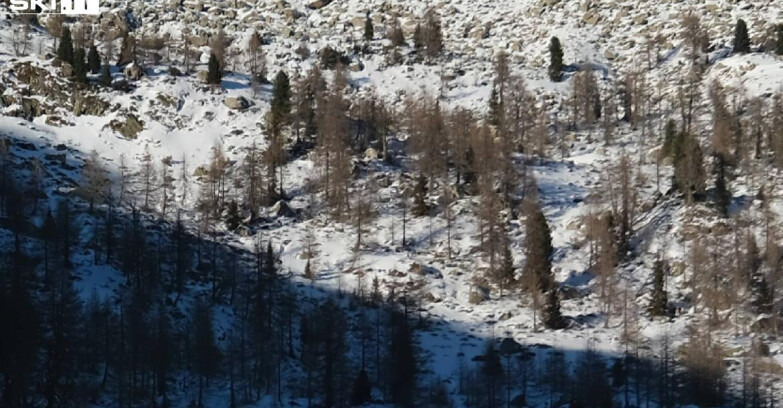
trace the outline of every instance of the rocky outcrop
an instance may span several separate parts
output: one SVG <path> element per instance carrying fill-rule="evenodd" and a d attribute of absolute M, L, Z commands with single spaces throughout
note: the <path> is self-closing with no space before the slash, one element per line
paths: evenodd
<path fill-rule="evenodd" d="M 78 93 L 74 95 L 72 112 L 77 116 L 84 115 L 101 116 L 109 109 L 109 103 L 94 95 L 83 95 Z"/>
<path fill-rule="evenodd" d="M 138 135 L 144 128 L 144 122 L 136 116 L 132 114 L 128 114 L 122 119 L 114 119 L 105 126 L 104 129 L 109 128 L 120 134 L 127 139 L 136 139 Z"/>
<path fill-rule="evenodd" d="M 64 108 L 71 111 L 78 116 L 84 114 L 88 115 L 101 116 L 108 110 L 109 104 L 97 95 L 89 92 L 79 85 L 58 77 L 48 70 L 28 62 L 18 63 L 14 68 L 16 79 L 22 84 L 26 85 L 23 97 L 9 93 L 4 94 L 2 101 L 4 105 L 18 104 L 22 107 L 17 114 L 29 118 L 54 113 L 57 108 Z"/>

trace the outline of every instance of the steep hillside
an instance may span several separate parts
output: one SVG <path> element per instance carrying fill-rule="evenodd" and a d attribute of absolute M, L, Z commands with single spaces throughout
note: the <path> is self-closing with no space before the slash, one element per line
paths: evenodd
<path fill-rule="evenodd" d="M 117 0 L 103 5 L 103 14 L 65 20 L 76 48 L 95 46 L 107 73 L 91 72 L 82 82 L 62 57 L 61 21 L 53 16 L 19 17 L 0 6 L 0 249 L 2 253 L 0 323 L 17 335 L 0 346 L 0 406 L 339 406 L 367 404 L 410 406 L 596 406 L 625 405 L 770 406 L 780 395 L 781 244 L 783 130 L 783 8 L 774 1 L 572 1 L 568 0 L 428 1 L 327 0 L 134 2 Z M 563 81 L 550 80 L 551 37 L 558 37 L 564 54 Z M 733 41 L 738 18 L 747 23 L 751 53 L 735 52 Z M 207 84 L 211 53 L 224 56 L 220 84 Z M 548 227 L 552 253 L 538 239 L 546 228 L 536 223 L 539 207 Z M 397 21 L 405 41 L 396 45 L 391 34 Z M 442 36 L 442 49 L 435 50 L 432 27 Z M 263 61 L 263 73 L 251 74 L 254 61 Z M 285 81 L 292 99 L 279 95 Z"/>

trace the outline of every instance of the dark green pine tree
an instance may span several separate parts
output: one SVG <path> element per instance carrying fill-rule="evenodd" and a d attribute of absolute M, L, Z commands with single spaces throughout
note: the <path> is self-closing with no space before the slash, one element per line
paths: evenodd
<path fill-rule="evenodd" d="M 112 78 L 110 68 L 108 64 L 105 64 L 101 67 L 99 79 L 99 84 L 102 86 L 107 87 L 111 86 L 112 80 Z"/>
<path fill-rule="evenodd" d="M 268 278 L 272 278 L 276 276 L 277 272 L 277 259 L 272 248 L 271 239 L 267 245 L 265 259 L 264 264 L 264 273 Z"/>
<path fill-rule="evenodd" d="M 367 403 L 371 401 L 371 392 L 372 388 L 366 370 L 362 367 L 354 383 L 351 398 L 351 406 L 359 406 Z"/>
<path fill-rule="evenodd" d="M 490 123 L 494 126 L 498 126 L 499 124 L 500 113 L 503 108 L 500 101 L 498 91 L 496 86 L 494 82 L 489 100 L 489 119 Z"/>
<path fill-rule="evenodd" d="M 750 40 L 746 24 L 744 20 L 738 18 L 735 28 L 733 43 L 733 53 L 750 53 Z"/>
<path fill-rule="evenodd" d="M 96 74 L 100 72 L 101 68 L 101 58 L 96 46 L 93 44 L 90 48 L 88 54 L 87 61 L 87 65 L 89 70 L 92 74 Z"/>
<path fill-rule="evenodd" d="M 312 280 L 316 277 L 315 276 L 312 270 L 311 263 L 310 259 L 307 259 L 303 274 L 306 279 Z"/>
<path fill-rule="evenodd" d="M 500 358 L 500 356 L 494 346 L 493 341 L 488 341 L 483 358 L 483 363 L 481 367 L 481 373 L 486 383 L 486 393 L 487 405 L 491 407 L 496 405 L 498 401 L 498 386 L 503 375 L 504 371 Z"/>
<path fill-rule="evenodd" d="M 729 209 L 730 203 L 731 205 L 732 194 L 729 190 L 726 177 L 727 165 L 725 160 L 721 154 L 716 157 L 716 168 L 715 199 L 715 204 L 719 214 L 724 218 L 728 216 Z"/>
<path fill-rule="evenodd" d="M 74 75 L 77 81 L 83 83 L 87 83 L 87 65 L 85 60 L 86 56 L 84 48 L 78 48 L 74 51 L 73 60 L 73 67 Z"/>
<path fill-rule="evenodd" d="M 477 178 L 474 165 L 475 165 L 475 153 L 472 146 L 468 146 L 468 147 L 465 153 L 465 158 L 464 162 L 461 166 L 460 172 L 462 175 L 463 181 L 463 185 L 468 186 L 476 182 Z"/>
<path fill-rule="evenodd" d="M 203 389 L 208 383 L 209 379 L 213 377 L 217 374 L 221 355 L 215 340 L 211 312 L 208 305 L 198 298 L 193 309 L 193 331 L 194 340 L 193 345 L 194 367 L 196 372 L 199 376 L 198 399 L 198 405 L 202 407 L 203 393 Z"/>
<path fill-rule="evenodd" d="M 57 228 L 57 224 L 52 214 L 51 210 L 48 210 L 40 230 L 40 237 L 44 247 L 44 278 L 45 284 L 48 280 L 50 269 L 50 263 L 52 256 L 52 252 L 55 245 L 58 233 Z"/>
<path fill-rule="evenodd" d="M 674 145 L 677 140 L 678 132 L 676 123 L 673 119 L 669 119 L 666 124 L 664 131 L 664 142 L 662 150 L 663 157 L 669 157 L 673 155 L 675 147 Z"/>
<path fill-rule="evenodd" d="M 222 80 L 222 72 L 217 56 L 213 53 L 211 53 L 208 63 L 207 83 L 211 85 L 220 85 Z"/>
<path fill-rule="evenodd" d="M 500 289 L 500 295 L 502 298 L 504 288 L 508 288 L 514 283 L 515 273 L 514 261 L 510 246 L 510 241 L 507 237 L 504 241 L 503 261 L 499 271 L 499 275 L 497 278 Z"/>
<path fill-rule="evenodd" d="M 81 361 L 78 351 L 83 342 L 82 313 L 82 304 L 80 296 L 74 287 L 70 274 L 67 269 L 58 269 L 52 273 L 49 285 L 50 289 L 42 303 L 45 308 L 42 331 L 47 333 L 43 342 L 43 350 L 42 355 L 46 356 L 49 369 L 43 381 L 44 396 L 47 406 L 57 406 L 64 401 L 71 401 L 75 396 L 75 391 L 72 385 L 73 379 L 77 377 Z"/>
<path fill-rule="evenodd" d="M 41 355 L 39 348 L 41 337 L 40 313 L 36 307 L 36 303 L 25 284 L 16 278 L 10 279 L 10 269 L 5 269 L 5 265 L 0 265 L 0 300 L 0 327 L 3 327 L 3 335 L 0 341 L 0 372 L 3 372 L 4 384 L 0 405 L 11 407 L 22 407 L 29 403 L 30 390 L 38 380 L 35 370 Z M 6 290 L 6 284 L 10 287 Z M 7 282 L 13 280 L 15 283 Z M 3 280 L 7 277 L 8 281 Z"/>
<path fill-rule="evenodd" d="M 388 355 L 390 364 L 390 396 L 392 402 L 401 407 L 413 407 L 416 381 L 417 364 L 415 350 L 413 343 L 411 330 L 407 321 L 407 316 L 404 312 L 392 312 L 392 335 L 389 344 L 389 351 Z"/>
<path fill-rule="evenodd" d="M 685 132 L 679 132 L 672 145 L 672 155 L 674 167 L 674 180 L 673 184 L 681 193 L 685 195 L 686 200 L 689 204 L 696 200 L 702 199 L 705 191 L 705 182 L 706 176 L 703 163 L 703 155 L 699 141 L 693 136 Z"/>
<path fill-rule="evenodd" d="M 424 47 L 422 35 L 422 28 L 420 23 L 417 23 L 413 35 L 413 39 L 414 47 L 416 50 L 420 50 Z"/>
<path fill-rule="evenodd" d="M 781 24 L 776 26 L 776 32 L 775 51 L 777 55 L 783 55 L 783 24 Z"/>
<path fill-rule="evenodd" d="M 273 129 L 279 130 L 283 126 L 289 122 L 291 111 L 291 91 L 289 79 L 286 73 L 281 70 L 275 77 L 273 84 L 273 97 L 270 108 L 271 122 Z"/>
<path fill-rule="evenodd" d="M 372 20 L 370 16 L 370 15 L 369 11 L 366 15 L 364 30 L 364 39 L 369 42 L 373 40 L 374 34 L 374 28 Z"/>
<path fill-rule="evenodd" d="M 543 313 L 542 321 L 545 326 L 550 329 L 560 329 L 566 327 L 566 322 L 560 310 L 560 300 L 556 288 L 553 288 L 547 292 Z"/>
<path fill-rule="evenodd" d="M 228 205 L 226 213 L 226 226 L 230 231 L 234 231 L 240 226 L 241 222 L 241 218 L 236 200 L 231 200 Z"/>
<path fill-rule="evenodd" d="M 421 173 L 417 179 L 417 182 L 414 188 L 413 195 L 414 202 L 413 203 L 412 212 L 414 216 L 419 217 L 427 215 L 429 212 L 429 207 L 426 202 L 426 198 L 428 190 L 427 185 L 427 178 L 423 175 Z"/>
<path fill-rule="evenodd" d="M 754 235 L 748 232 L 746 239 L 745 268 L 746 266 L 750 278 L 749 281 L 751 300 L 751 304 L 756 314 L 769 314 L 773 312 L 774 292 L 766 275 L 761 267 L 761 259 Z"/>
<path fill-rule="evenodd" d="M 548 71 L 549 77 L 553 82 L 558 82 L 562 80 L 563 60 L 563 52 L 560 41 L 557 37 L 552 37 L 549 48 L 550 54 L 550 63 Z"/>
<path fill-rule="evenodd" d="M 623 358 L 616 358 L 611 368 L 610 375 L 612 379 L 612 387 L 619 388 L 625 385 L 627 381 L 628 373 L 625 367 L 624 360 Z"/>
<path fill-rule="evenodd" d="M 651 300 L 649 306 L 649 311 L 652 316 L 666 316 L 667 312 L 668 296 L 665 287 L 665 281 L 666 265 L 661 261 L 656 261 L 653 272 L 654 273 L 653 280 L 653 290 Z"/>
<path fill-rule="evenodd" d="M 551 259 L 553 251 L 551 240 L 550 230 L 546 218 L 541 209 L 537 201 L 529 198 L 524 205 L 526 214 L 525 226 L 526 232 L 524 249 L 526 261 L 523 270 L 523 276 L 536 276 L 536 281 L 541 292 L 546 292 L 555 287 L 551 269 Z"/>
<path fill-rule="evenodd" d="M 60 43 L 58 47 L 57 54 L 57 58 L 61 61 L 73 64 L 74 58 L 74 51 L 72 38 L 70 29 L 66 25 L 62 29 L 62 34 Z"/>

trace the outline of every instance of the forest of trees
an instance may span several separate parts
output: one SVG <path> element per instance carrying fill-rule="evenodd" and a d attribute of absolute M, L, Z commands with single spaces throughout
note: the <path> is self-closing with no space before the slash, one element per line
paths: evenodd
<path fill-rule="evenodd" d="M 408 238 L 405 227 L 411 218 L 444 221 L 447 259 L 452 257 L 451 228 L 461 220 L 450 205 L 458 198 L 473 198 L 481 268 L 473 272 L 476 285 L 517 300 L 533 314 L 533 331 L 569 329 L 574 322 L 560 310 L 564 294 L 552 271 L 555 250 L 536 179 L 528 167 L 568 153 L 567 131 L 594 130 L 608 147 L 614 144 L 618 126 L 638 130 L 640 146 L 659 146 L 656 166 L 672 166 L 671 190 L 665 192 L 656 178 L 657 193 L 711 209 L 730 232 L 707 231 L 688 248 L 690 304 L 708 317 L 693 324 L 684 345 L 674 349 L 667 333 L 658 345 L 644 342 L 639 333 L 637 318 L 666 319 L 678 316 L 666 289 L 672 266 L 662 253 L 652 267 L 644 310 L 635 310 L 635 296 L 620 284 L 619 269 L 636 260 L 635 225 L 641 212 L 642 158 L 623 153 L 600 180 L 582 236 L 604 326 L 621 325 L 624 353 L 609 357 L 589 348 L 574 356 L 552 348 L 537 363 L 530 348 L 492 341 L 475 361 L 460 361 L 458 395 L 471 407 L 523 406 L 532 394 L 558 406 L 582 407 L 703 405 L 773 406 L 774 385 L 760 359 L 770 352 L 761 339 L 741 355 L 742 376 L 735 385 L 727 372 L 728 351 L 712 337 L 729 310 L 771 316 L 771 321 L 750 328 L 760 333 L 776 333 L 780 314 L 781 254 L 773 212 L 765 202 L 766 227 L 762 241 L 732 208 L 732 181 L 741 175 L 759 180 L 764 165 L 783 167 L 783 95 L 746 100 L 717 83 L 704 84 L 708 39 L 697 15 L 683 16 L 682 37 L 689 64 L 668 101 L 658 95 L 643 67 L 620 73 L 617 81 L 605 82 L 589 69 L 565 76 L 563 45 L 557 37 L 550 38 L 549 79 L 572 82 L 555 124 L 523 79 L 513 74 L 507 54 L 497 53 L 493 66 L 493 88 L 486 115 L 462 108 L 448 108 L 437 95 L 408 95 L 398 107 L 369 92 L 357 96 L 348 80 L 345 51 L 324 48 L 312 68 L 302 72 L 273 72 L 270 110 L 262 120 L 266 148 L 254 144 L 233 162 L 219 144 L 192 175 L 185 158 L 154 157 L 151 151 L 119 163 L 119 173 L 111 177 L 96 152 L 83 152 L 80 187 L 48 209 L 45 186 L 54 181 L 41 163 L 11 154 L 13 140 L 0 138 L 0 214 L 3 228 L 0 269 L 0 328 L 9 328 L 0 338 L 0 406 L 56 408 L 113 402 L 119 407 L 170 407 L 172 398 L 191 394 L 190 406 L 201 407 L 215 390 L 227 390 L 231 408 L 263 400 L 278 406 L 285 397 L 306 398 L 308 406 L 345 407 L 380 401 L 406 407 L 453 405 L 443 379 L 433 376 L 415 336 L 431 324 L 418 315 L 422 300 L 408 291 L 382 291 L 380 282 L 331 294 L 325 300 L 308 298 L 293 286 L 271 239 L 258 232 L 252 252 L 228 244 L 222 235 L 251 227 L 267 207 L 293 199 L 285 165 L 308 154 L 316 166 L 302 219 L 324 214 L 329 221 L 349 224 L 356 235 L 352 251 L 364 252 L 380 200 L 360 161 L 371 147 L 383 163 L 407 173 L 408 188 L 393 199 L 403 231 L 393 244 L 410 251 L 432 244 Z M 117 56 L 109 46 L 100 50 L 61 21 L 46 28 L 55 37 L 58 61 L 70 64 L 75 83 L 111 85 L 108 63 L 154 62 L 153 51 L 174 46 L 119 32 L 113 38 L 123 42 Z M 418 60 L 434 64 L 448 52 L 436 10 L 423 14 L 409 44 Z M 239 58 L 223 30 L 210 40 L 206 82 L 216 89 Z M 123 279 L 114 290 L 81 294 L 78 268 L 118 270 Z M 268 81 L 262 38 L 254 32 L 248 44 L 248 71 L 255 85 Z M 737 21 L 732 51 L 746 54 L 754 49 L 745 21 Z M 171 56 L 190 73 L 198 61 L 186 39 Z M 396 19 L 384 30 L 394 53 L 407 42 Z M 304 278 L 315 280 L 316 251 L 306 236 Z M 370 44 L 380 31 L 367 13 L 363 39 Z M 783 29 L 777 30 L 776 53 L 783 51 Z M 704 129 L 697 119 L 709 113 L 711 125 Z M 516 243 L 512 228 L 524 230 L 524 239 Z M 771 186 L 757 185 L 759 200 Z M 190 199 L 196 203 L 193 213 L 184 209 Z M 657 52 L 647 64 L 660 63 Z"/>

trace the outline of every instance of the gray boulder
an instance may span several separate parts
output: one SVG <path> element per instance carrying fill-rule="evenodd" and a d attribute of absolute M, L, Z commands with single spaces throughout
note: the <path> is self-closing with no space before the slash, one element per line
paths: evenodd
<path fill-rule="evenodd" d="M 242 110 L 246 109 L 250 106 L 250 102 L 246 98 L 242 96 L 236 97 L 228 97 L 224 99 L 224 104 L 231 109 Z"/>

